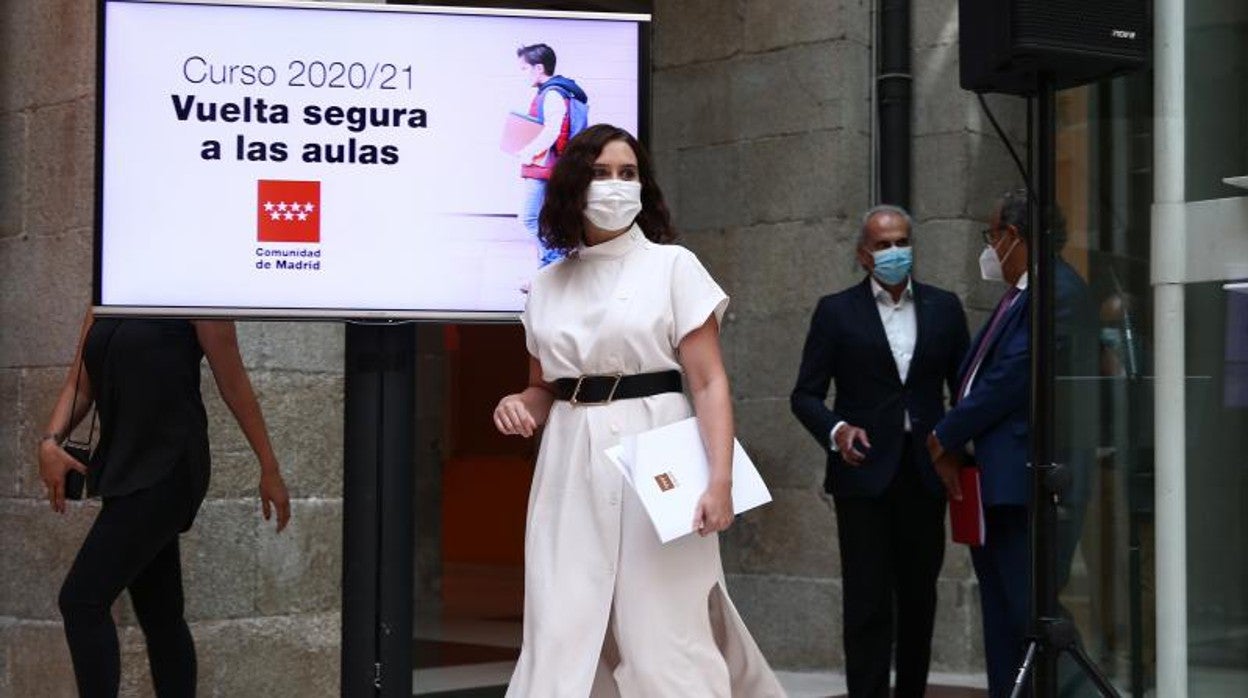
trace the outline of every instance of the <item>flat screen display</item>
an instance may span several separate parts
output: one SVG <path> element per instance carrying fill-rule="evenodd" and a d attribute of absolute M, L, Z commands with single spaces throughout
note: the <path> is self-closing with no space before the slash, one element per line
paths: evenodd
<path fill-rule="evenodd" d="M 588 125 L 607 122 L 637 133 L 642 124 L 648 15 L 351 4 L 101 0 L 95 292 L 96 311 L 103 314 L 253 317 L 507 319 L 523 308 L 526 286 L 541 264 L 539 245 L 524 221 L 542 174 L 557 155 L 559 145 L 535 152 L 546 137 L 558 141 Z M 518 54 L 519 49 L 543 45 L 553 54 L 557 90 L 545 84 L 554 78 Z"/>

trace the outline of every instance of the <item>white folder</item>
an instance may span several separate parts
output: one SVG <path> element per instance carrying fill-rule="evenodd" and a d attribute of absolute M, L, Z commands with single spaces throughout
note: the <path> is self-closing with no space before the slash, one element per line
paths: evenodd
<path fill-rule="evenodd" d="M 637 493 L 662 542 L 666 543 L 693 532 L 693 521 L 697 503 L 709 485 L 710 467 L 696 417 L 637 434 L 624 437 L 619 445 L 606 450 L 606 454 Z M 771 501 L 771 495 L 757 470 L 738 441 L 733 439 L 733 480 L 732 493 L 734 512 L 738 514 Z"/>

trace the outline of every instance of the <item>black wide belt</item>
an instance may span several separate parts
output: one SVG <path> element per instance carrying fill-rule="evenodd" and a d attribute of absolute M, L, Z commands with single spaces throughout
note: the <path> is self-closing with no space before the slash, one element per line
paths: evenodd
<path fill-rule="evenodd" d="M 570 401 L 573 405 L 591 405 L 606 404 L 616 400 L 637 398 L 670 392 L 682 392 L 681 372 L 676 370 L 627 375 L 621 374 L 597 374 L 585 375 L 575 378 L 561 378 L 554 382 L 555 395 L 557 399 Z"/>

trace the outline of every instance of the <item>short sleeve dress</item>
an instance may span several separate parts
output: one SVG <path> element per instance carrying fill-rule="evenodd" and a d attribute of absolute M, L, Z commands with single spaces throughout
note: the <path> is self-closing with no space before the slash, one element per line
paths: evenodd
<path fill-rule="evenodd" d="M 785 695 L 725 592 L 717 536 L 690 535 L 663 546 L 636 496 L 603 453 L 622 437 L 688 418 L 694 413 L 685 394 L 668 393 L 596 406 L 576 406 L 556 400 L 545 427 L 529 499 L 526 532 L 524 645 L 507 693 L 508 697 L 689 696 L 766 698 Z M 523 317 L 528 351 L 540 361 L 545 381 L 598 373 L 643 373 L 680 368 L 676 349 L 683 337 L 726 309 L 728 298 L 692 253 L 681 246 L 652 244 L 637 226 L 610 241 L 577 250 L 566 259 L 543 269 L 533 282 Z"/>

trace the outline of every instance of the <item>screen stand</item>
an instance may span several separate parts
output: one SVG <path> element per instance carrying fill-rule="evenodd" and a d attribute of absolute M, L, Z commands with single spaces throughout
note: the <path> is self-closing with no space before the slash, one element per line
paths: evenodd
<path fill-rule="evenodd" d="M 345 375 L 341 685 L 341 695 L 347 698 L 412 697 L 413 545 L 413 481 L 415 430 L 416 325 L 412 323 L 346 324 Z"/>

